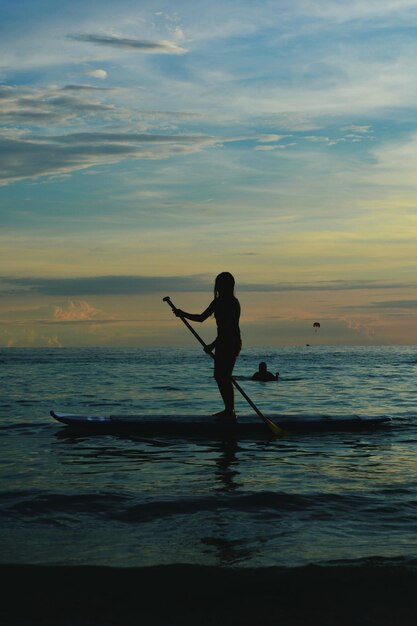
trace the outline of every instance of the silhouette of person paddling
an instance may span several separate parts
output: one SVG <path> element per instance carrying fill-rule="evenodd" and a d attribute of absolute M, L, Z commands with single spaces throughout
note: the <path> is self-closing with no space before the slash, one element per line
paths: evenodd
<path fill-rule="evenodd" d="M 228 272 L 222 272 L 215 278 L 214 293 L 214 299 L 203 313 L 199 314 L 188 313 L 180 309 L 174 309 L 174 314 L 178 317 L 197 322 L 204 322 L 209 316 L 214 315 L 217 326 L 217 337 L 212 343 L 206 346 L 205 351 L 209 353 L 214 349 L 214 376 L 224 403 L 224 409 L 213 416 L 223 420 L 236 420 L 234 400 L 234 390 L 232 380 L 232 375 L 234 366 L 241 349 L 241 337 L 239 325 L 240 313 L 240 303 L 234 294 L 235 278 Z"/>

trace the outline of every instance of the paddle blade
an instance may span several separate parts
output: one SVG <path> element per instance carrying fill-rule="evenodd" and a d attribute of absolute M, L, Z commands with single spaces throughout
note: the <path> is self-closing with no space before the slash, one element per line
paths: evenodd
<path fill-rule="evenodd" d="M 280 427 L 274 422 L 265 416 L 263 416 L 263 419 L 265 423 L 269 428 L 273 434 L 277 436 L 282 435 L 286 433 L 286 431 Z"/>

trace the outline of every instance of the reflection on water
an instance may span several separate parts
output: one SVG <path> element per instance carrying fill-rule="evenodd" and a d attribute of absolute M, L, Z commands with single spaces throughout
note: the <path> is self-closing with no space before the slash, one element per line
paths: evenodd
<path fill-rule="evenodd" d="M 237 468 L 238 466 L 237 453 L 239 449 L 238 443 L 234 440 L 227 440 L 218 443 L 218 451 L 219 455 L 215 462 L 217 467 L 216 476 L 219 482 L 219 491 L 231 492 L 239 488 L 240 485 L 238 481 L 239 472 Z"/>
<path fill-rule="evenodd" d="M 0 372 L 2 388 L 0 454 L 2 460 L 0 499 L 0 551 L 2 562 L 88 564 L 123 566 L 184 563 L 236 566 L 296 565 L 351 558 L 413 556 L 417 549 L 416 463 L 417 417 L 415 406 L 416 359 L 412 349 L 293 349 L 276 350 L 262 356 L 273 371 L 280 371 L 281 380 L 264 386 L 248 379 L 261 359 L 255 350 L 245 352 L 236 368 L 244 388 L 264 413 L 393 415 L 393 426 L 381 431 L 300 434 L 269 441 L 188 439 L 171 437 L 147 438 L 134 435 L 78 434 L 52 421 L 49 409 L 109 414 L 164 414 L 189 413 L 212 414 L 219 406 L 210 363 L 199 351 L 75 350 L 2 352 L 3 366 Z M 239 398 L 238 413 L 249 413 L 247 405 Z"/>

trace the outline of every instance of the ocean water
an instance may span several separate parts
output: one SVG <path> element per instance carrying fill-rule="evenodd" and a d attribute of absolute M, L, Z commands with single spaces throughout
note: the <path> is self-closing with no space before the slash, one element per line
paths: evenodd
<path fill-rule="evenodd" d="M 276 439 L 231 441 L 166 437 L 146 439 L 131 435 L 73 433 L 49 417 L 50 409 L 87 414 L 196 414 L 196 418 L 222 409 L 212 372 L 212 361 L 199 349 L 4 349 L 0 351 L 0 564 L 131 567 L 182 564 L 246 568 L 287 567 L 352 563 L 414 564 L 417 553 L 417 347 L 311 347 L 244 350 L 234 370 L 240 384 L 265 414 L 391 416 L 393 421 L 385 428 L 363 431 L 295 434 Z M 249 380 L 261 359 L 267 362 L 269 370 L 281 372 L 279 381 L 265 384 Z M 237 414 L 252 412 L 243 398 L 236 396 Z"/>

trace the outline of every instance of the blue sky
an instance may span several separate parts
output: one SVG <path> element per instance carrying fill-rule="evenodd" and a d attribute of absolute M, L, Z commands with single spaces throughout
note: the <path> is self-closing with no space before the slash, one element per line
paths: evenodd
<path fill-rule="evenodd" d="M 415 335 L 416 282 L 417 42 L 415 35 L 417 0 L 350 1 L 178 2 L 134 1 L 105 2 L 3 1 L 0 6 L 0 227 L 0 346 L 39 345 L 174 345 L 188 341 L 160 302 L 168 287 L 182 308 L 202 310 L 209 300 L 214 276 L 225 269 L 234 272 L 243 306 L 242 326 L 249 346 L 307 342 L 315 319 L 325 322 L 313 340 L 325 343 L 413 343 Z"/>

